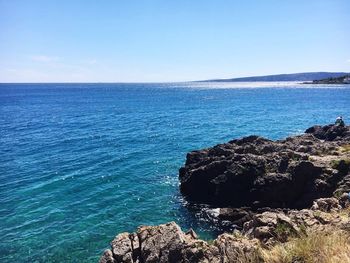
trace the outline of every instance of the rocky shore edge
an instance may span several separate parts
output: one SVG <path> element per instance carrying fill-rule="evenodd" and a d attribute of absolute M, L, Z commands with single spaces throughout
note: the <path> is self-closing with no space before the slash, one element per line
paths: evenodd
<path fill-rule="evenodd" d="M 128 262 L 132 263 L 161 262 L 313 262 L 311 258 L 317 256 L 317 262 L 350 262 L 350 224 L 349 217 L 350 209 L 348 194 L 350 190 L 350 126 L 314 126 L 306 130 L 304 134 L 287 138 L 283 140 L 272 141 L 258 136 L 250 136 L 206 149 L 188 153 L 185 165 L 179 170 L 180 190 L 190 203 L 203 203 L 212 206 L 206 212 L 213 222 L 223 222 L 234 225 L 234 230 L 220 235 L 212 242 L 200 240 L 192 229 L 184 233 L 175 222 L 154 226 L 142 226 L 134 233 L 120 233 L 111 243 L 111 248 L 106 250 L 100 258 L 100 263 L 111 263 Z"/>

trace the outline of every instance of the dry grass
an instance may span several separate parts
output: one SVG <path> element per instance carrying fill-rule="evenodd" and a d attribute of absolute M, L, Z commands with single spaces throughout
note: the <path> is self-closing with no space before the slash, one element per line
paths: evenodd
<path fill-rule="evenodd" d="M 295 262 L 316 263 L 333 263 L 344 262 L 342 263 L 350 262 L 350 238 L 349 233 L 338 230 L 333 231 L 313 232 L 306 236 L 290 239 L 287 243 L 279 244 L 269 249 L 262 248 L 260 252 L 264 262 L 273 263 L 290 263 Z"/>
<path fill-rule="evenodd" d="M 349 221 L 350 217 L 350 207 L 345 207 L 347 208 L 344 208 L 338 212 L 334 212 L 334 214 L 340 215 L 338 216 L 344 221 Z M 350 236 L 350 233 L 349 234 Z"/>
<path fill-rule="evenodd" d="M 347 145 L 343 145 L 340 147 L 340 151 L 344 153 L 350 152 L 350 144 L 345 144 Z"/>

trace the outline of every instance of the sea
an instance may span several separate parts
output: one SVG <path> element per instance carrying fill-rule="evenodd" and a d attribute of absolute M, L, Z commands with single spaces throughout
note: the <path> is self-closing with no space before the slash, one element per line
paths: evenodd
<path fill-rule="evenodd" d="M 306 85 L 293 82 L 273 83 L 235 83 L 190 82 L 186 83 L 153 83 L 41 84 L 0 84 L 0 262 L 98 262 L 99 257 L 118 233 L 134 231 L 141 225 L 153 225 L 174 221 L 184 230 L 192 228 L 204 239 L 213 239 L 220 231 L 196 210 L 191 208 L 179 191 L 178 169 L 184 164 L 188 151 L 209 147 L 232 139 L 254 134 L 273 139 L 280 139 L 301 133 L 310 126 L 333 123 L 336 117 L 342 115 L 346 123 L 350 123 L 350 85 Z"/>

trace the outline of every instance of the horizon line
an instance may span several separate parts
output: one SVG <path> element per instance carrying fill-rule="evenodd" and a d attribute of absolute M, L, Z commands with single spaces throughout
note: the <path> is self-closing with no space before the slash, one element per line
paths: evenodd
<path fill-rule="evenodd" d="M 216 78 L 197 80 L 172 81 L 103 81 L 89 82 L 67 81 L 58 82 L 54 81 L 44 82 L 1 82 L 0 80 L 0 84 L 165 84 L 178 83 L 201 82 L 205 82 L 212 81 L 212 82 L 224 80 L 231 80 L 249 78 L 253 78 L 266 77 L 286 75 L 304 74 L 321 73 L 339 73 L 350 74 L 350 72 L 338 71 L 309 71 L 307 72 L 282 73 L 275 74 L 261 75 L 255 75 L 239 77 L 223 78 Z M 299 80 L 293 81 L 259 81 L 262 82 L 295 82 Z M 260 82 L 258 81 L 246 81 L 249 82 Z M 243 80 L 239 82 L 244 82 Z"/>

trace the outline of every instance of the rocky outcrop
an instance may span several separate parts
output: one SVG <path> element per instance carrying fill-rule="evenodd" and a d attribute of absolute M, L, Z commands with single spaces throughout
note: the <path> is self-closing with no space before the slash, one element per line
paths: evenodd
<path fill-rule="evenodd" d="M 176 223 L 172 222 L 167 224 L 156 226 L 148 226 L 140 227 L 136 233 L 123 233 L 118 235 L 111 243 L 111 249 L 106 250 L 100 259 L 100 263 L 128 263 L 157 262 L 161 263 L 174 262 L 198 262 L 209 263 L 234 262 L 239 254 L 244 254 L 248 257 L 255 257 L 255 250 L 259 240 L 253 239 L 247 239 L 228 234 L 221 234 L 212 244 L 198 239 L 193 230 L 184 233 Z"/>
<path fill-rule="evenodd" d="M 277 210 L 254 214 L 251 220 L 244 223 L 242 232 L 245 236 L 258 239 L 265 244 L 272 244 L 276 242 L 286 242 L 289 237 L 295 237 L 307 234 L 307 231 L 323 231 L 328 228 L 347 229 L 349 224 L 349 219 L 347 215 L 343 216 L 339 212 L 342 208 L 339 204 L 338 200 L 334 198 L 324 198 L 315 200 L 313 207 L 311 209 L 293 210 L 288 210 L 284 212 Z"/>
<path fill-rule="evenodd" d="M 309 128 L 304 132 L 307 134 L 311 134 L 317 138 L 321 140 L 332 141 L 349 142 L 350 138 L 350 130 L 348 125 L 347 127 L 332 125 L 327 125 L 325 126 L 314 126 Z"/>
<path fill-rule="evenodd" d="M 111 243 L 111 248 L 106 250 L 100 259 L 100 263 L 119 263 L 184 262 L 201 262 L 205 263 L 214 262 L 264 262 L 259 253 L 259 248 L 271 246 L 279 242 L 285 242 L 291 237 L 298 237 L 306 234 L 310 231 L 324 231 L 328 229 L 342 229 L 349 230 L 349 216 L 341 216 L 340 209 L 342 209 L 337 199 L 332 198 L 326 199 L 316 200 L 312 209 L 294 210 L 289 210 L 286 212 L 279 210 L 267 211 L 260 213 L 252 214 L 250 219 L 243 224 L 243 228 L 241 232 L 237 231 L 220 235 L 212 242 L 207 242 L 199 239 L 193 230 L 184 233 L 176 223 L 172 222 L 167 224 L 156 226 L 141 226 L 136 233 L 120 233 Z M 318 206 L 322 207 L 325 211 L 318 210 Z"/>
<path fill-rule="evenodd" d="M 207 242 L 199 239 L 193 230 L 184 233 L 177 224 L 173 222 L 157 226 L 142 226 L 134 233 L 120 233 L 111 243 L 111 247 L 104 252 L 100 259 L 100 263 L 192 262 L 265 262 L 259 253 L 259 248 L 272 246 L 279 242 L 286 242 L 288 238 L 306 235 L 310 231 L 323 231 L 329 229 L 350 229 L 349 215 L 350 167 L 350 126 L 344 127 L 329 125 L 311 127 L 302 135 L 287 138 L 283 140 L 273 141 L 257 136 L 251 136 L 235 140 L 206 149 L 192 152 L 187 155 L 185 166 L 180 169 L 180 190 L 191 204 L 209 204 L 210 208 L 202 213 L 213 222 L 224 222 L 232 226 L 229 232 L 218 236 L 213 242 Z"/>
<path fill-rule="evenodd" d="M 330 197 L 350 190 L 350 177 L 349 173 L 350 161 L 350 150 L 341 146 L 349 147 L 350 141 L 350 126 L 344 127 L 330 125 L 322 127 L 317 126 L 307 129 L 305 134 L 287 138 L 283 140 L 273 141 L 257 136 L 251 136 L 235 140 L 206 149 L 192 152 L 187 155 L 185 166 L 180 169 L 179 173 L 181 193 L 190 201 L 204 203 L 219 207 L 238 207 L 247 206 L 255 209 L 263 207 L 282 208 L 305 208 L 310 207 L 315 199 L 323 197 Z"/>

